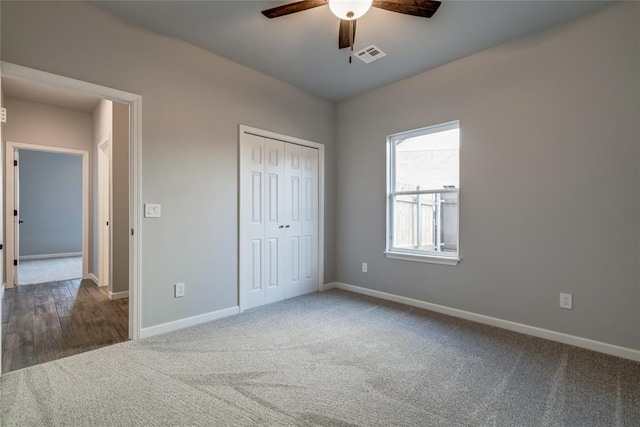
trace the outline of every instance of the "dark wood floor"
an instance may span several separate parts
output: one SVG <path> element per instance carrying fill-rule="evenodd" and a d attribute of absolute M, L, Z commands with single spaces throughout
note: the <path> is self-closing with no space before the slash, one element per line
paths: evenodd
<path fill-rule="evenodd" d="M 127 340 L 128 336 L 128 299 L 112 300 L 91 281 L 78 279 L 34 285 L 23 285 L 6 290 L 3 297 L 2 324 L 2 374 L 11 371 L 80 353 Z"/>

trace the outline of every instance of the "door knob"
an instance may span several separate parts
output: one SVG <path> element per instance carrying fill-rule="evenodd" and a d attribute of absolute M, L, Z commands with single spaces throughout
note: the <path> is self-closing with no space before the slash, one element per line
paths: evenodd
<path fill-rule="evenodd" d="M 284 228 L 284 226 L 282 225 L 280 225 L 279 228 L 280 229 Z"/>
<path fill-rule="evenodd" d="M 17 221 L 20 223 L 18 224 L 21 224 L 25 222 L 22 220 Z"/>
<path fill-rule="evenodd" d="M 290 228 L 290 225 L 286 225 L 285 228 Z"/>

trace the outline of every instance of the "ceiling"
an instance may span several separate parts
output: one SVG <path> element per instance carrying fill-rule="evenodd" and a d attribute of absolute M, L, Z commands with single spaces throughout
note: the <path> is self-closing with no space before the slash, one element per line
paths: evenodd
<path fill-rule="evenodd" d="M 88 113 L 93 113 L 101 98 L 95 96 L 89 95 L 79 92 L 45 85 L 4 77 L 2 79 L 2 91 L 4 96 L 8 98 L 14 98 L 47 105 Z"/>
<path fill-rule="evenodd" d="M 564 22 L 602 7 L 611 1 L 512 0 L 508 1 L 465 1 L 445 0 L 432 19 L 409 16 L 374 8 L 358 20 L 355 47 L 356 51 L 375 43 L 387 56 L 369 65 L 354 58 L 352 64 L 348 63 L 348 49 L 337 49 L 338 20 L 327 5 L 270 20 L 259 12 L 291 1 L 252 1 L 248 0 L 206 1 L 173 0 L 169 1 L 99 1 L 94 3 L 118 16 L 155 32 L 185 41 L 330 100 L 341 100 L 419 73 L 516 38 Z"/>

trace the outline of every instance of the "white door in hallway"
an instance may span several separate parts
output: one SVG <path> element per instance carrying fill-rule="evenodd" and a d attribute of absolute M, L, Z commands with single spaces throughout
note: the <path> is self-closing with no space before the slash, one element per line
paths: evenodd
<path fill-rule="evenodd" d="M 111 136 L 107 135 L 98 146 L 97 154 L 98 158 L 98 282 L 100 287 L 110 287 L 111 279 L 111 240 L 112 240 L 110 223 L 111 219 L 111 155 L 112 151 Z"/>
<path fill-rule="evenodd" d="M 314 291 L 318 285 L 318 150 L 274 139 L 248 134 L 244 134 L 241 141 L 241 156 L 240 219 L 241 223 L 240 288 L 243 310 Z"/>

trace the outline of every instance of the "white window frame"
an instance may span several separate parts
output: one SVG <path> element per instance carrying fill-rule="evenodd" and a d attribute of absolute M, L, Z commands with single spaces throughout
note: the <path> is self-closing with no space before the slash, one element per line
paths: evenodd
<path fill-rule="evenodd" d="M 460 121 L 453 121 L 445 123 L 395 134 L 387 136 L 387 164 L 386 213 L 387 217 L 386 226 L 386 240 L 385 252 L 386 258 L 450 265 L 457 265 L 460 260 L 460 188 L 451 189 L 414 191 L 405 192 L 396 190 L 396 173 L 395 169 L 396 141 L 460 128 Z M 447 253 L 435 251 L 428 251 L 415 249 L 397 248 L 393 247 L 394 219 L 394 196 L 406 194 L 426 194 L 454 192 L 458 194 L 458 201 L 457 208 L 458 220 L 456 234 L 457 253 Z"/>

